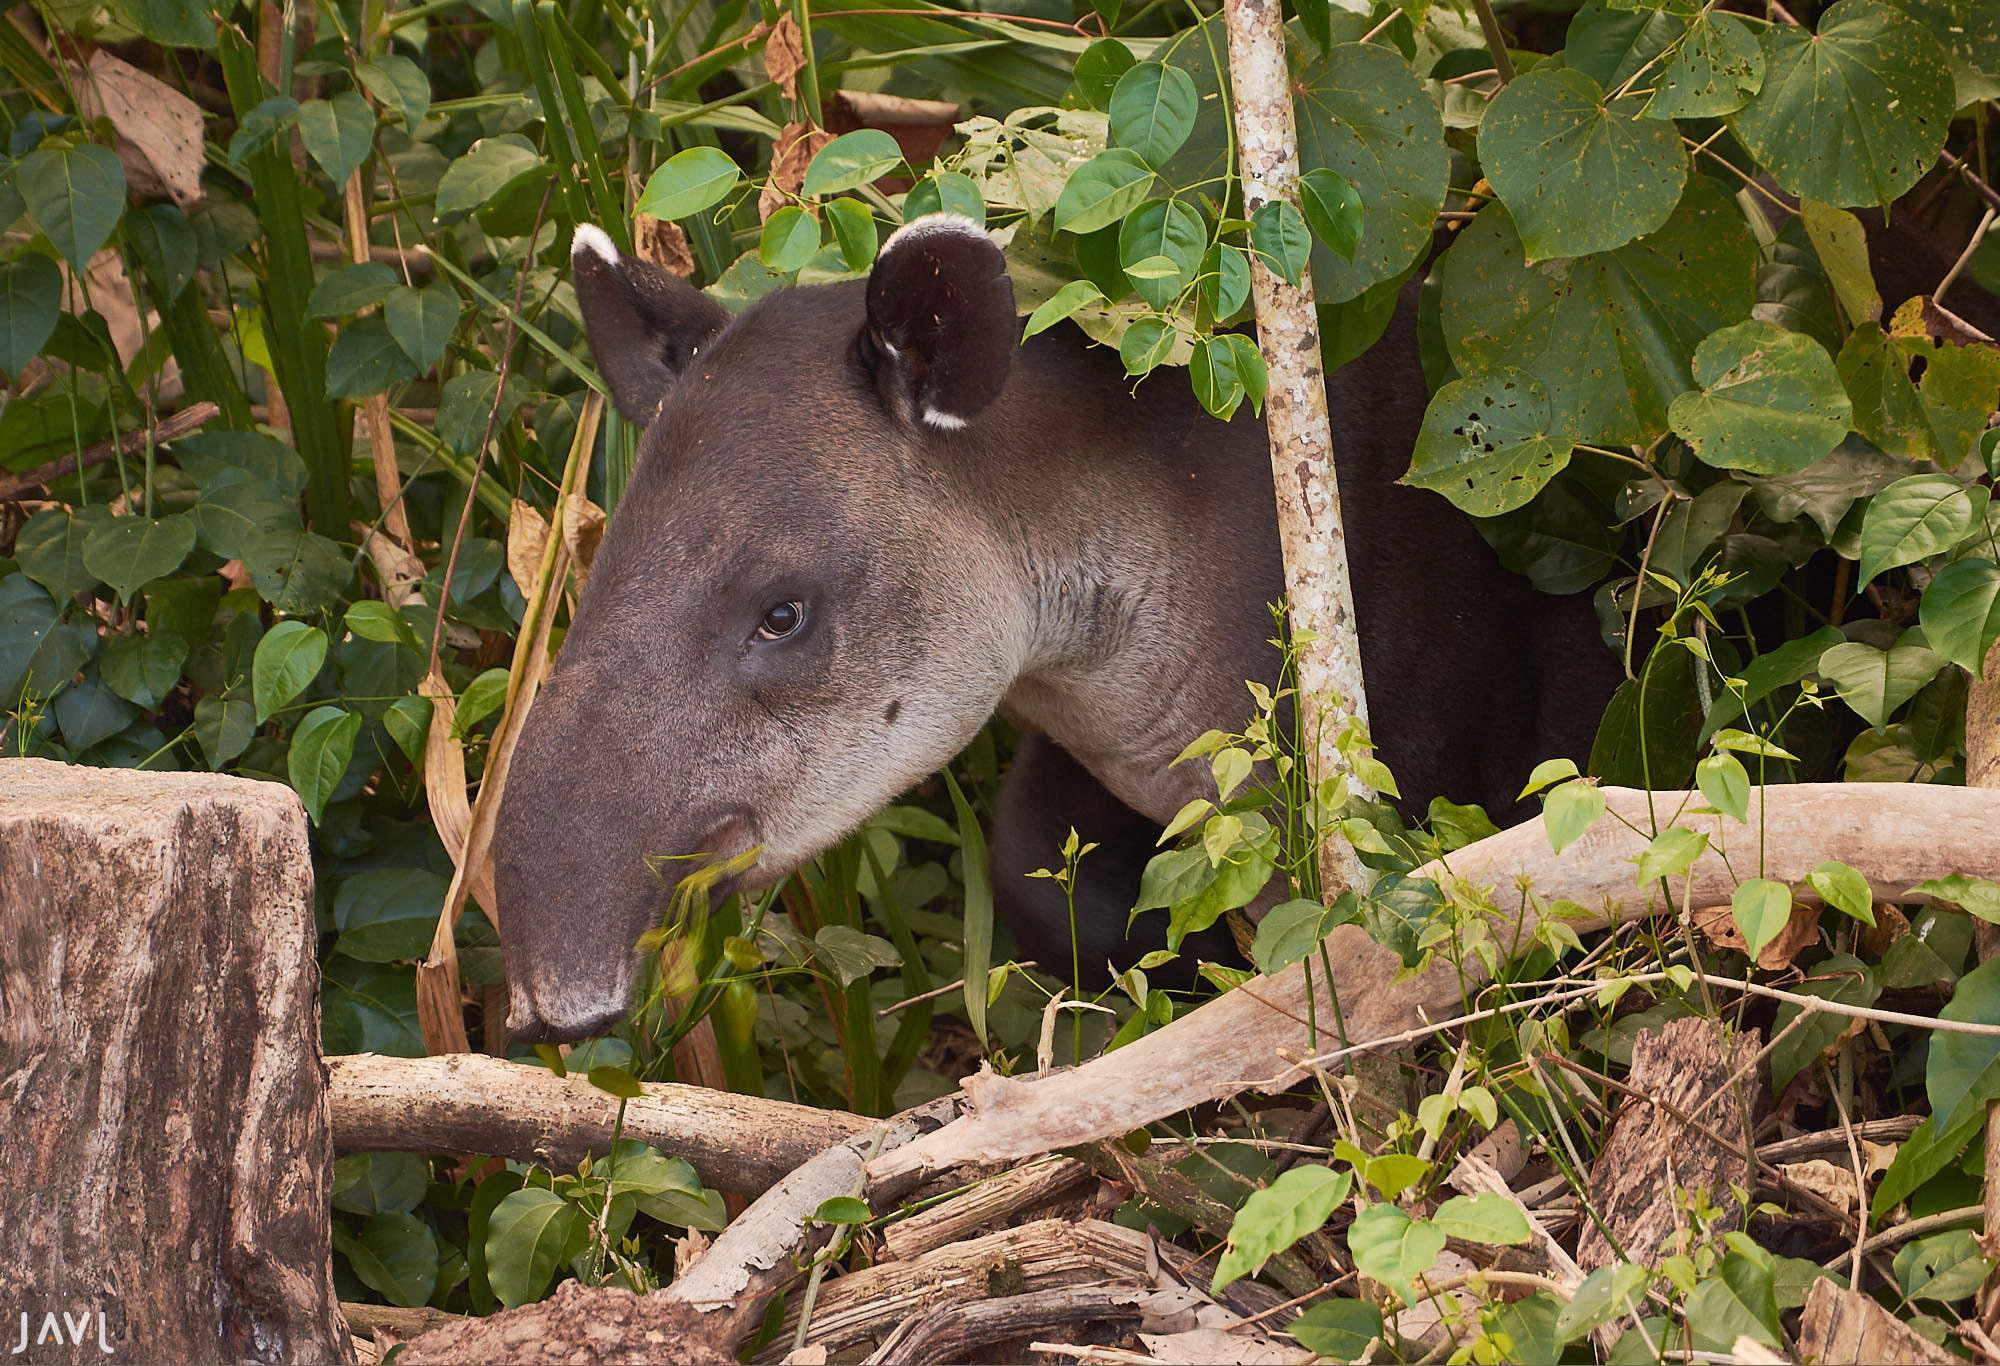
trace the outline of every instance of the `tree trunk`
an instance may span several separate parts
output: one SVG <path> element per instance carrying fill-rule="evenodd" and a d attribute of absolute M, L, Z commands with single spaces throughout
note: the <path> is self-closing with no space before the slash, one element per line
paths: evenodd
<path fill-rule="evenodd" d="M 222 776 L 88 769 L 35 760 L 0 760 L 0 1282 L 6 1344 L 22 1362 L 118 1361 L 353 1361 L 331 1280 L 328 1189 L 332 1152 L 319 1051 L 317 941 L 305 817 L 287 788 Z"/>

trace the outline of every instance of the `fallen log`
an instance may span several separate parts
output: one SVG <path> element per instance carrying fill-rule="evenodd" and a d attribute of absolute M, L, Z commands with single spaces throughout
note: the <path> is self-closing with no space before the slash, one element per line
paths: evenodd
<path fill-rule="evenodd" d="M 620 1101 L 579 1076 L 558 1077 L 548 1070 L 473 1053 L 412 1059 L 356 1054 L 327 1058 L 334 1147 L 340 1152 L 409 1151 L 501 1156 L 560 1170 L 573 1169 L 583 1156 L 609 1152 Z M 625 1106 L 622 1133 L 691 1163 L 707 1186 L 754 1195 L 763 1192 L 814 1156 L 878 1123 L 852 1114 L 687 1085 L 651 1083 Z"/>
<path fill-rule="evenodd" d="M 1582 904 L 1589 913 L 1566 922 L 1580 934 L 1673 905 L 1727 904 L 1739 876 L 1766 876 L 1798 885 L 1823 859 L 1838 858 L 1865 876 L 1878 898 L 1902 897 L 1922 879 L 1954 871 L 2000 879 L 2000 793 L 1944 786 L 1869 783 L 1796 785 L 1758 789 L 1746 824 L 1721 815 L 1680 814 L 1704 803 L 1699 794 L 1605 788 L 1607 813 L 1559 854 L 1551 852 L 1540 817 L 1489 837 L 1417 872 L 1488 890 L 1495 908 L 1488 917 L 1502 952 L 1532 942 L 1532 911 L 1521 888 Z M 968 1116 L 870 1163 L 871 1180 L 887 1182 L 967 1163 L 1012 1161 L 1124 1133 L 1172 1114 L 1248 1090 L 1279 1091 L 1311 1075 L 1299 1060 L 1313 1051 L 1306 1021 L 1334 1018 L 1326 981 L 1312 983 L 1319 1000 L 1309 1003 L 1307 965 L 1317 973 L 1317 956 L 1271 977 L 1259 977 L 1125 1047 L 1068 1072 L 1037 1080 L 1013 1080 L 986 1074 L 967 1079 Z M 1351 924 L 1335 931 L 1326 944 L 1348 1039 L 1358 1046 L 1394 1041 L 1429 1022 L 1446 1025 L 1465 1007 L 1464 989 L 1486 981 L 1486 969 L 1475 955 L 1458 965 L 1438 960 L 1412 979 L 1396 982 L 1400 959 Z M 1666 892 L 1638 887 L 1632 863 L 1651 839 L 1656 813 L 1659 828 L 1675 822 L 1709 836 L 1709 848 L 1683 876 L 1667 880 Z M 1732 876 L 1720 853 L 1734 852 L 1739 872 Z"/>
<path fill-rule="evenodd" d="M 305 813 L 288 787 L 227 776 L 76 767 L 42 760 L 0 759 L 0 1283 L 6 1313 L 26 1325 L 16 1361 L 353 1361 L 353 1348 L 337 1307 L 332 1275 L 329 1188 L 333 1158 L 319 1057 L 318 947 Z"/>

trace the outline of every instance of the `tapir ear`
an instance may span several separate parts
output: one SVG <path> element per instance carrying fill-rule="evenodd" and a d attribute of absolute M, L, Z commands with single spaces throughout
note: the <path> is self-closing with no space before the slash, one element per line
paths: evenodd
<path fill-rule="evenodd" d="M 962 428 L 1001 392 L 1016 348 L 1019 328 L 1003 255 L 977 223 L 960 215 L 940 213 L 921 216 L 896 231 L 882 247 L 867 286 L 867 325 L 863 341 L 885 401 L 910 420 L 948 431 Z"/>
<path fill-rule="evenodd" d="M 668 388 L 703 344 L 729 322 L 726 310 L 681 279 L 641 259 L 621 255 L 609 236 L 596 226 L 578 225 L 572 243 L 572 277 L 592 350 L 620 415 L 640 426 L 652 421 Z"/>

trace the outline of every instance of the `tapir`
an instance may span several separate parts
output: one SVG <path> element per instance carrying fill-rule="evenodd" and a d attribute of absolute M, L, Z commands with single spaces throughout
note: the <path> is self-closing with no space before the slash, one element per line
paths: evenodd
<path fill-rule="evenodd" d="M 496 830 L 496 889 L 516 1038 L 561 1041 L 599 1035 L 627 1013 L 641 933 L 659 922 L 685 858 L 756 855 L 727 885 L 744 891 L 772 885 L 954 758 L 997 712 L 1024 735 L 997 799 L 991 875 L 997 908 L 1027 955 L 1049 968 L 1070 963 L 1070 917 L 1059 888 L 1024 874 L 1059 863 L 1068 829 L 1103 846 L 1083 860 L 1074 897 L 1082 962 L 1133 961 L 1126 920 L 1159 830 L 1191 797 L 1214 794 L 1206 765 L 1171 762 L 1206 729 L 1239 730 L 1252 711 L 1245 680 L 1276 680 L 1271 605 L 1284 595 L 1266 429 L 1247 406 L 1226 424 L 1205 413 L 1176 374 L 1133 385 L 1116 355 L 1065 324 L 1024 341 L 1003 254 L 971 219 L 930 214 L 889 235 L 866 279 L 778 291 L 735 315 L 679 278 L 618 252 L 601 229 L 577 229 L 571 266 L 589 343 L 618 412 L 646 430 L 557 661 L 520 735 Z M 1616 673 L 1585 600 L 1544 597 L 1502 568 L 1473 525 L 1436 495 L 1400 485 L 1426 402 L 1410 291 L 1384 341 L 1327 378 L 1373 737 L 1412 809 L 1441 794 L 1507 812 L 1535 760 L 1585 754 Z"/>

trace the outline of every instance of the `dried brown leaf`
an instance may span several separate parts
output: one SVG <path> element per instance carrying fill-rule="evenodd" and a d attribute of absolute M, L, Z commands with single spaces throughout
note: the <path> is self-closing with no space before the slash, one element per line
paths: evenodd
<path fill-rule="evenodd" d="M 784 127 L 774 147 L 771 175 L 759 198 L 760 221 L 766 220 L 781 207 L 792 202 L 802 188 L 805 172 L 812 159 L 833 137 L 831 133 L 813 128 L 805 123 L 791 123 Z"/>
<path fill-rule="evenodd" d="M 769 34 L 763 53 L 763 65 L 768 78 L 776 84 L 787 99 L 795 101 L 799 98 L 796 81 L 797 74 L 805 65 L 804 51 L 801 30 L 792 14 L 786 13 L 778 21 Z"/>
<path fill-rule="evenodd" d="M 635 255 L 683 279 L 691 277 L 696 266 L 685 235 L 677 223 L 647 214 L 637 214 L 634 219 Z"/>
<path fill-rule="evenodd" d="M 1757 966 L 1768 971 L 1786 968 L 1798 953 L 1817 941 L 1817 923 L 1823 907 L 1816 904 L 1798 904 L 1793 907 L 1786 925 L 1764 948 L 1757 958 Z M 1692 914 L 1696 928 L 1717 945 L 1748 954 L 1749 944 L 1734 922 L 1732 908 L 1726 904 L 1695 909 Z"/>
<path fill-rule="evenodd" d="M 517 497 L 512 504 L 506 542 L 506 561 L 510 576 L 525 599 L 534 594 L 550 529 L 547 519 L 533 505 Z"/>
<path fill-rule="evenodd" d="M 169 194 L 184 211 L 203 201 L 203 117 L 199 106 L 190 97 L 99 48 L 91 58 L 87 69 L 70 68 L 76 83 L 79 110 L 86 119 L 108 118 L 116 134 L 116 149 L 133 192 L 145 199 Z"/>
<path fill-rule="evenodd" d="M 577 592 L 581 593 L 604 534 L 607 518 L 605 512 L 579 491 L 572 491 L 564 500 L 562 531 L 565 546 L 572 560 Z"/>

